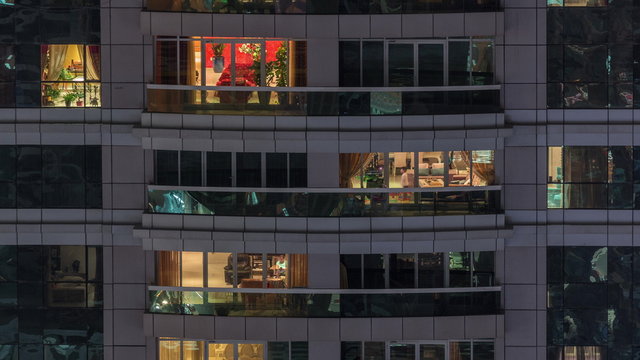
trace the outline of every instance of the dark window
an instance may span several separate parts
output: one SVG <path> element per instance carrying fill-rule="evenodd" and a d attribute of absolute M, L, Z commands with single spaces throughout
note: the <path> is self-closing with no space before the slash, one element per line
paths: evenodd
<path fill-rule="evenodd" d="M 307 187 L 307 153 L 289 153 L 289 187 L 296 188 L 302 188 Z"/>
<path fill-rule="evenodd" d="M 414 271 L 416 263 L 414 254 L 389 254 L 389 288 L 415 288 L 415 271 Z"/>
<path fill-rule="evenodd" d="M 228 152 L 207 152 L 207 186 L 220 187 L 228 187 L 232 185 L 232 153 Z"/>
<path fill-rule="evenodd" d="M 369 87 L 375 87 L 384 86 L 384 42 L 380 41 L 362 41 L 362 86 Z"/>
<path fill-rule="evenodd" d="M 414 70 L 413 44 L 389 43 L 388 48 L 389 58 L 388 62 L 389 86 L 394 87 L 399 87 L 414 86 Z"/>
<path fill-rule="evenodd" d="M 156 153 L 156 185 L 179 185 L 178 151 L 157 150 Z"/>
<path fill-rule="evenodd" d="M 236 153 L 236 183 L 238 187 L 262 187 L 262 179 L 261 153 Z"/>
<path fill-rule="evenodd" d="M 418 254 L 418 287 L 423 288 L 439 288 L 444 287 L 444 257 L 442 253 L 427 253 L 423 254 Z"/>
<path fill-rule="evenodd" d="M 340 270 L 341 288 L 346 289 L 358 289 L 362 288 L 362 260 L 361 255 L 340 255 Z"/>
<path fill-rule="evenodd" d="M 459 86 L 470 85 L 469 58 L 470 54 L 469 53 L 470 50 L 468 41 L 451 41 L 449 44 L 449 53 L 448 57 L 449 67 L 449 85 L 454 86 Z"/>
<path fill-rule="evenodd" d="M 266 153 L 266 186 L 268 187 L 283 188 L 287 187 L 287 153 Z"/>
<path fill-rule="evenodd" d="M 367 254 L 363 255 L 364 263 L 363 269 L 364 275 L 364 288 L 373 289 L 381 289 L 385 288 L 385 277 L 384 256 L 381 254 Z"/>
<path fill-rule="evenodd" d="M 180 185 L 185 186 L 202 186 L 202 153 L 195 151 L 180 151 Z"/>
<path fill-rule="evenodd" d="M 339 83 L 341 87 L 360 87 L 360 65 L 361 61 L 360 50 L 360 41 L 341 41 L 339 50 L 340 64 L 340 76 Z"/>

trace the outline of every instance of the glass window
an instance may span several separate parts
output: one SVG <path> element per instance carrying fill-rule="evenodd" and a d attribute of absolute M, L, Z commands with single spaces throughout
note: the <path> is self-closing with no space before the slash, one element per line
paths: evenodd
<path fill-rule="evenodd" d="M 471 166 L 470 151 L 449 151 L 448 182 L 449 186 L 471 186 Z M 478 163 L 479 167 L 482 167 L 482 164 Z M 476 172 L 481 173 L 480 169 Z"/>
<path fill-rule="evenodd" d="M 470 57 L 470 50 L 469 41 L 451 41 L 449 44 L 449 53 L 448 57 L 449 67 L 449 85 L 454 86 L 459 86 L 470 85 L 470 73 L 469 69 Z"/>
<path fill-rule="evenodd" d="M 159 185 L 179 185 L 179 180 L 178 151 L 158 150 L 155 152 L 156 156 L 156 183 Z"/>
<path fill-rule="evenodd" d="M 307 153 L 289 153 L 289 187 L 296 188 L 302 188 L 307 187 Z"/>
<path fill-rule="evenodd" d="M 389 75 L 388 85 L 392 87 L 401 87 L 414 86 L 414 59 L 413 44 L 391 43 L 388 46 L 388 77 Z"/>
<path fill-rule="evenodd" d="M 396 152 L 392 153 L 389 153 L 389 188 L 411 188 L 415 187 L 414 160 L 414 153 L 410 152 Z"/>
<path fill-rule="evenodd" d="M 450 342 L 450 357 L 461 360 L 471 360 L 471 342 Z"/>
<path fill-rule="evenodd" d="M 389 254 L 389 284 L 390 288 L 415 288 L 415 267 L 416 263 L 415 254 Z"/>
<path fill-rule="evenodd" d="M 267 347 L 267 360 L 289 360 L 289 342 L 268 342 Z"/>
<path fill-rule="evenodd" d="M 340 255 L 340 270 L 341 288 L 346 289 L 357 289 L 362 288 L 362 260 L 361 255 L 348 255 Z"/>
<path fill-rule="evenodd" d="M 182 261 L 181 259 L 182 267 L 182 286 L 187 287 L 204 287 L 203 278 L 204 280 L 204 263 L 203 265 L 204 258 L 203 253 L 199 252 L 188 252 L 184 251 L 186 252 L 182 252 Z"/>
<path fill-rule="evenodd" d="M 391 343 L 389 350 L 391 359 L 400 360 L 415 360 L 415 344 Z"/>
<path fill-rule="evenodd" d="M 418 159 L 419 167 L 418 171 L 419 175 L 419 183 L 420 187 L 441 187 L 445 186 L 444 169 L 445 171 L 445 162 L 444 158 L 445 154 L 442 152 L 420 152 Z"/>
<path fill-rule="evenodd" d="M 471 267 L 470 254 L 466 252 L 449 252 L 449 287 L 466 287 L 470 286 L 471 278 Z"/>
<path fill-rule="evenodd" d="M 440 253 L 426 253 L 422 254 L 418 254 L 418 288 L 439 288 L 444 287 L 444 273 L 445 269 L 444 264 L 444 254 Z"/>
<path fill-rule="evenodd" d="M 367 87 L 377 87 L 384 86 L 384 42 L 380 41 L 362 41 L 362 86 Z"/>
<path fill-rule="evenodd" d="M 287 153 L 266 153 L 266 177 L 267 187 L 282 188 L 286 188 L 288 184 L 287 163 Z"/>
<path fill-rule="evenodd" d="M 441 44 L 418 44 L 418 86 L 442 86 L 445 84 L 444 73 L 444 44 L 440 43 Z"/>
<path fill-rule="evenodd" d="M 473 286 L 477 287 L 494 286 L 495 258 L 495 252 L 486 251 L 481 252 L 472 252 L 473 278 Z"/>
<path fill-rule="evenodd" d="M 233 258 L 231 253 L 225 253 L 217 252 L 215 253 L 207 253 L 207 258 L 208 280 L 207 286 L 217 288 L 230 287 L 234 286 Z"/>
<path fill-rule="evenodd" d="M 195 151 L 180 151 L 180 185 L 185 186 L 202 186 L 202 153 Z"/>
<path fill-rule="evenodd" d="M 371 360 L 384 360 L 386 359 L 385 355 L 386 351 L 384 342 L 364 342 L 364 359 Z"/>
<path fill-rule="evenodd" d="M 382 254 L 366 254 L 362 256 L 364 260 L 363 265 L 364 279 L 363 288 L 370 289 L 382 289 L 386 288 L 384 257 Z"/>
<path fill-rule="evenodd" d="M 362 342 L 352 341 L 350 342 L 341 342 L 341 360 L 362 360 Z"/>
<path fill-rule="evenodd" d="M 291 359 L 289 360 L 308 360 L 309 357 L 308 352 L 308 342 L 291 342 Z"/>
<path fill-rule="evenodd" d="M 160 340 L 159 343 L 159 359 L 164 360 L 181 360 L 181 341 L 175 340 Z"/>
<path fill-rule="evenodd" d="M 360 65 L 361 61 L 360 56 L 360 41 L 341 41 L 339 49 L 340 67 L 340 78 L 339 83 L 341 87 L 357 87 L 361 86 L 360 81 L 361 73 Z"/>
<path fill-rule="evenodd" d="M 207 152 L 207 186 L 222 187 L 228 187 L 232 186 L 232 157 L 230 152 Z"/>
<path fill-rule="evenodd" d="M 205 351 L 205 341 L 182 341 L 182 347 L 183 353 L 182 360 L 208 360 L 204 359 Z"/>
<path fill-rule="evenodd" d="M 236 184 L 240 187 L 258 187 L 262 186 L 261 155 L 260 153 L 236 153 Z"/>
<path fill-rule="evenodd" d="M 90 46 L 71 44 L 62 45 L 42 45 L 41 54 L 42 107 L 101 107 L 100 74 L 100 48 L 96 46 Z"/>
<path fill-rule="evenodd" d="M 607 248 L 583 247 L 565 247 L 564 252 L 564 274 L 565 282 L 582 283 L 606 282 L 607 278 Z"/>

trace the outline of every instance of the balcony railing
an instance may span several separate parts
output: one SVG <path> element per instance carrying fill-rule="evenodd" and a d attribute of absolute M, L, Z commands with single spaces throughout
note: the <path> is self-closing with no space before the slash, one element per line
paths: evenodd
<path fill-rule="evenodd" d="M 305 217 L 387 217 L 495 214 L 500 213 L 500 186 L 440 188 L 366 189 L 282 189 L 246 188 L 241 191 L 237 188 L 216 188 L 148 186 L 148 207 L 150 212 L 166 214 L 187 214 L 224 216 Z"/>
<path fill-rule="evenodd" d="M 499 0 L 438 0 L 434 1 L 416 0 L 371 0 L 367 1 L 349 0 L 218 0 L 211 1 L 184 0 L 147 0 L 147 9 L 153 11 L 171 11 L 217 13 L 261 14 L 405 14 L 451 12 L 478 12 L 497 11 L 499 7 Z"/>
<path fill-rule="evenodd" d="M 248 115 L 337 116 L 417 115 L 498 113 L 502 111 L 500 105 L 500 85 L 429 87 L 380 87 L 376 88 L 280 87 L 204 86 L 168 85 L 148 84 L 147 88 L 148 100 L 147 108 L 149 112 L 166 113 Z"/>
<path fill-rule="evenodd" d="M 484 315 L 498 314 L 500 310 L 500 287 L 420 289 L 372 289 L 350 290 L 312 289 L 282 289 L 277 291 L 266 289 L 247 289 L 237 288 L 225 289 L 165 287 L 151 286 L 149 290 L 149 313 L 196 315 L 255 317 L 296 317 L 319 318 L 354 317 L 422 317 L 445 316 Z"/>

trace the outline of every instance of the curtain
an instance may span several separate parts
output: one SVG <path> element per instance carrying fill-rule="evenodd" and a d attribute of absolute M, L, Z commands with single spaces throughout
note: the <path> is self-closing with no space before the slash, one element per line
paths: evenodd
<path fill-rule="evenodd" d="M 474 161 L 472 165 L 468 155 L 473 151 L 463 151 L 461 153 L 464 161 L 467 166 L 471 166 L 472 172 L 472 186 L 484 186 L 493 185 L 495 180 L 495 167 L 493 162 L 489 163 L 480 163 Z"/>
<path fill-rule="evenodd" d="M 42 67 L 47 70 L 46 78 L 43 80 L 50 81 L 58 81 L 63 70 L 68 48 L 68 47 L 73 45 L 48 45 L 47 47 L 48 51 L 46 55 L 47 61 L 46 67 Z"/>
<path fill-rule="evenodd" d="M 181 253 L 177 251 L 159 251 L 156 255 L 156 286 L 181 286 L 180 281 L 180 257 Z"/>
<path fill-rule="evenodd" d="M 84 59 L 85 64 L 86 80 L 100 80 L 100 48 L 96 46 L 86 46 L 85 49 L 86 49 L 85 60 Z"/>
<path fill-rule="evenodd" d="M 289 288 L 306 288 L 308 285 L 308 275 L 307 254 L 289 254 Z"/>
<path fill-rule="evenodd" d="M 345 153 L 339 155 L 339 184 L 341 188 L 353 188 L 352 179 L 362 171 L 365 165 L 371 161 L 373 154 L 371 153 Z"/>

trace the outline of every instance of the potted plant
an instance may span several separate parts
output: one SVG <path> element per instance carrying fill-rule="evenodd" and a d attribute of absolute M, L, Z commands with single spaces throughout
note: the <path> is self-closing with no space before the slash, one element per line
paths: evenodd
<path fill-rule="evenodd" d="M 276 60 L 273 61 L 267 64 L 267 72 L 268 72 L 266 80 L 267 84 L 275 83 L 276 87 L 288 87 L 288 78 L 289 74 L 288 70 L 288 50 L 286 41 L 283 41 L 276 52 Z M 278 96 L 279 104 L 285 104 L 288 96 L 287 92 L 278 91 Z"/>
<path fill-rule="evenodd" d="M 217 86 L 246 86 L 253 87 L 258 86 L 253 82 L 254 76 L 255 78 L 253 71 L 248 64 L 236 64 L 236 77 L 235 84 L 232 84 L 231 79 L 231 65 L 226 68 L 222 73 L 216 85 Z M 216 96 L 220 97 L 220 102 L 224 104 L 231 104 L 235 102 L 242 104 L 246 104 L 251 96 L 251 91 L 241 92 L 221 91 L 217 91 Z M 235 95 L 235 101 L 233 100 Z"/>
<path fill-rule="evenodd" d="M 225 64 L 225 60 L 223 55 L 224 47 L 225 49 L 225 44 L 213 44 L 213 47 L 212 45 L 214 55 L 212 59 L 213 65 L 213 69 L 215 73 L 220 73 L 224 71 Z"/>
<path fill-rule="evenodd" d="M 84 98 L 84 91 L 79 88 L 75 88 L 73 91 L 76 96 L 75 98 L 76 102 L 76 106 L 81 107 L 83 106 Z"/>
<path fill-rule="evenodd" d="M 262 48 L 261 44 L 255 44 L 247 43 L 242 45 L 239 49 L 240 52 L 251 55 L 253 61 L 250 68 L 253 72 L 253 83 L 258 84 L 257 86 L 262 86 L 261 77 L 261 48 Z M 259 91 L 258 94 L 260 104 L 264 105 L 268 105 L 271 92 L 267 91 Z"/>
<path fill-rule="evenodd" d="M 60 96 L 61 90 L 56 87 L 52 85 L 45 85 L 45 98 L 44 105 L 47 106 L 52 106 L 55 104 L 55 100 L 59 98 Z"/>
<path fill-rule="evenodd" d="M 77 98 L 77 94 L 73 91 L 69 92 L 68 92 L 62 96 L 63 99 L 66 107 L 71 107 L 71 103 Z"/>

